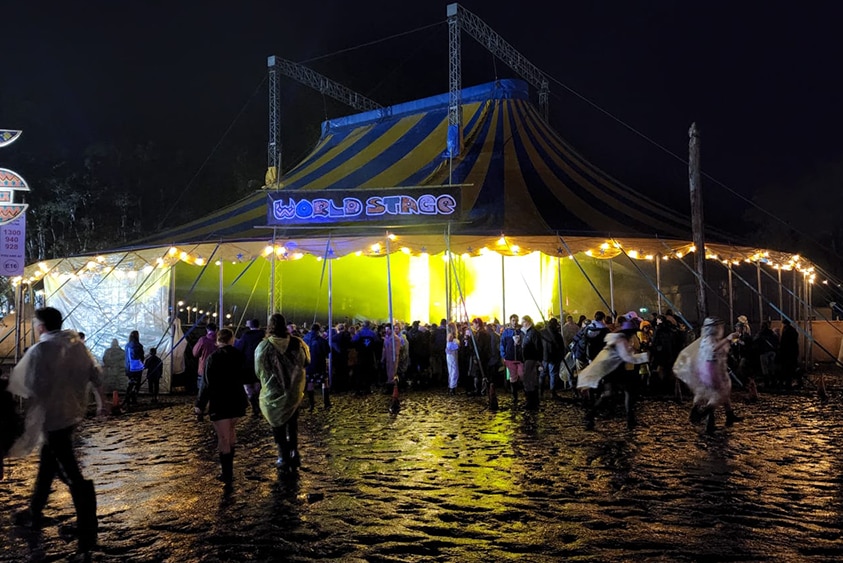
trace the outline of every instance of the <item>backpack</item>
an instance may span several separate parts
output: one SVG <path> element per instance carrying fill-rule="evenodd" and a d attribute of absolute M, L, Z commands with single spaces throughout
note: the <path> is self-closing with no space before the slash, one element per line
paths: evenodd
<path fill-rule="evenodd" d="M 610 332 L 609 329 L 604 327 L 596 330 L 598 331 L 590 337 L 586 335 L 585 340 L 586 342 L 587 356 L 589 360 L 593 360 L 605 346 L 604 337 Z M 595 330 L 593 327 L 592 332 Z"/>
<path fill-rule="evenodd" d="M 586 335 L 587 325 L 578 331 L 572 340 L 570 347 L 571 352 L 574 359 L 584 362 L 588 362 L 588 344 Z"/>

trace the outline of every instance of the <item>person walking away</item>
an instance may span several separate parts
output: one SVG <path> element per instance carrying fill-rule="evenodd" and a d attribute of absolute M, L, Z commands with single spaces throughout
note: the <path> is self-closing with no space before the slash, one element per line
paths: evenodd
<path fill-rule="evenodd" d="M 206 407 L 217 437 L 221 472 L 220 479 L 228 491 L 231 487 L 233 482 L 234 445 L 236 442 L 236 421 L 245 414 L 248 401 L 243 384 L 245 369 L 245 355 L 233 346 L 234 336 L 230 329 L 224 328 L 217 332 L 217 348 L 208 358 L 203 380 L 195 404 L 194 413 L 201 418 L 204 414 Z"/>
<path fill-rule="evenodd" d="M 596 311 L 593 321 L 589 324 L 586 330 L 586 352 L 589 362 L 592 362 L 603 349 L 605 342 L 605 336 L 611 332 L 610 328 L 605 324 L 606 316 L 604 312 L 600 311 Z"/>
<path fill-rule="evenodd" d="M 354 368 L 354 377 L 356 381 L 357 394 L 368 394 L 371 390 L 371 384 L 374 379 L 380 357 L 376 355 L 380 339 L 376 332 L 372 329 L 370 321 L 366 320 L 360 328 L 354 335 L 352 339 L 352 345 L 356 351 L 356 364 Z"/>
<path fill-rule="evenodd" d="M 102 358 L 103 372 L 103 388 L 105 393 L 109 394 L 118 389 L 122 389 L 122 383 L 126 376 L 125 361 L 126 355 L 124 349 L 120 347 L 118 339 L 114 338 L 111 343 L 111 346 L 105 350 Z"/>
<path fill-rule="evenodd" d="M 673 332 L 676 330 L 663 314 L 656 317 L 656 323 L 650 348 L 652 359 L 650 369 L 656 373 L 661 393 L 669 390 L 674 358 L 674 339 Z"/>
<path fill-rule="evenodd" d="M 500 341 L 500 354 L 506 369 L 514 406 L 517 402 L 518 398 L 518 387 L 523 375 L 523 353 L 521 339 L 523 335 L 519 321 L 519 316 L 513 313 L 509 318 L 509 325 L 502 331 Z"/>
<path fill-rule="evenodd" d="M 556 382 L 563 376 L 560 372 L 561 365 L 564 358 L 565 350 L 564 342 L 561 331 L 560 321 L 553 316 L 548 322 L 544 330 L 540 333 L 542 338 L 543 360 L 549 383 L 549 388 L 553 399 L 557 398 L 556 387 Z M 567 374 L 565 379 L 568 380 Z"/>
<path fill-rule="evenodd" d="M 144 366 L 144 350 L 142 345 L 139 341 L 139 332 L 136 330 L 130 333 L 129 340 L 125 349 L 125 370 L 128 382 L 125 402 L 127 406 L 136 405 L 141 383 Z"/>
<path fill-rule="evenodd" d="M 276 313 L 271 316 L 267 328 L 267 336 L 256 349 L 255 368 L 261 384 L 260 403 L 261 411 L 271 427 L 279 455 L 275 466 L 283 473 L 294 472 L 300 465 L 300 456 L 298 450 L 298 411 L 303 398 L 306 381 L 305 366 L 310 363 L 309 350 L 303 340 L 288 333 L 286 319 L 282 314 Z"/>
<path fill-rule="evenodd" d="M 255 352 L 258 346 L 265 336 L 265 332 L 260 327 L 260 321 L 257 319 L 251 319 L 247 321 L 247 330 L 235 342 L 234 346 L 243 353 L 245 362 L 243 386 L 251 406 L 252 416 L 256 417 L 260 415 L 259 399 L 260 385 L 255 370 Z"/>
<path fill-rule="evenodd" d="M 581 328 L 578 324 L 574 322 L 572 315 L 567 315 L 565 324 L 562 326 L 561 331 L 564 344 L 565 350 L 570 350 L 574 338 Z"/>
<path fill-rule="evenodd" d="M 319 323 L 313 323 L 310 330 L 303 338 L 308 347 L 311 360 L 306 369 L 307 391 L 309 402 L 309 411 L 313 412 L 315 405 L 315 389 L 320 387 L 323 400 L 323 405 L 326 410 L 331 408 L 329 392 L 328 369 L 328 358 L 330 351 L 330 347 L 326 337 L 321 333 L 321 327 Z"/>
<path fill-rule="evenodd" d="M 448 374 L 447 361 L 448 325 L 446 319 L 442 319 L 438 325 L 435 325 L 431 332 L 431 382 L 434 386 L 442 384 L 443 374 Z"/>
<path fill-rule="evenodd" d="M 792 325 L 790 320 L 784 319 L 782 322 L 782 328 L 777 359 L 779 367 L 781 379 L 786 389 L 790 390 L 792 386 L 794 377 L 797 373 L 799 350 L 799 336 L 797 331 Z M 801 379 L 799 383 L 801 386 Z"/>
<path fill-rule="evenodd" d="M 543 352 L 541 336 L 535 327 L 531 318 L 528 314 L 522 317 L 522 331 L 524 332 L 523 343 L 524 371 L 523 382 L 526 401 L 525 409 L 535 411 L 539 409 L 539 366 L 543 359 Z"/>
<path fill-rule="evenodd" d="M 762 321 L 760 330 L 755 338 L 755 347 L 759 354 L 760 371 L 764 380 L 764 384 L 767 389 L 774 387 L 776 382 L 775 366 L 776 364 L 776 353 L 779 347 L 779 338 L 771 329 L 769 321 Z"/>
<path fill-rule="evenodd" d="M 401 335 L 394 333 L 392 325 L 384 325 L 384 335 L 381 361 L 385 369 L 386 377 L 384 392 L 391 392 L 397 375 L 403 341 Z"/>
<path fill-rule="evenodd" d="M 54 478 L 59 474 L 70 490 L 77 517 L 78 551 L 87 554 L 96 547 L 98 528 L 96 510 L 96 495 L 93 481 L 85 479 L 80 471 L 73 444 L 73 436 L 76 425 L 83 419 L 87 408 L 87 389 L 90 382 L 101 396 L 101 370 L 97 362 L 73 330 L 61 330 L 63 322 L 61 311 L 49 307 L 36 310 L 33 329 L 40 339 L 26 353 L 14 370 L 10 382 L 10 392 L 29 398 L 29 410 L 36 415 L 28 417 L 28 423 L 34 425 L 27 431 L 42 434 L 44 438 L 35 485 L 28 509 L 15 515 L 14 521 L 17 525 L 35 528 L 40 527 Z M 99 414 L 107 414 L 103 408 Z"/>
<path fill-rule="evenodd" d="M 728 370 L 727 357 L 732 341 L 739 338 L 740 334 L 738 330 L 724 338 L 724 321 L 715 317 L 709 317 L 704 321 L 700 337 L 681 351 L 674 365 L 674 371 L 677 377 L 688 385 L 694 396 L 690 419 L 695 425 L 706 418 L 706 433 L 713 434 L 715 430 L 715 419 L 714 414 L 717 407 L 723 406 L 726 412 L 726 427 L 743 420 L 734 413 L 731 404 L 731 380 Z"/>
<path fill-rule="evenodd" d="M 160 381 L 163 375 L 163 362 L 157 355 L 157 347 L 150 347 L 149 354 L 144 363 L 144 368 L 147 373 L 148 389 L 154 403 L 158 403 L 158 398 L 160 385 Z"/>
<path fill-rule="evenodd" d="M 455 395 L 458 384 L 459 376 L 459 372 L 458 355 L 460 347 L 456 324 L 451 322 L 447 324 L 447 338 L 445 346 L 445 350 L 448 378 L 448 387 L 450 395 Z"/>
<path fill-rule="evenodd" d="M 217 349 L 216 340 L 217 325 L 210 321 L 206 326 L 206 334 L 197 341 L 192 350 L 193 356 L 198 360 L 197 369 L 197 389 L 201 392 L 201 384 L 204 379 L 205 369 L 205 365 L 209 356 Z"/>

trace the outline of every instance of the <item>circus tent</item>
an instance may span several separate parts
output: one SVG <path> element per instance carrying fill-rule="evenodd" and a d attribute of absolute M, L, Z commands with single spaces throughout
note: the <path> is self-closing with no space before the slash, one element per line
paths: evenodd
<path fill-rule="evenodd" d="M 568 305 L 563 296 L 561 258 L 611 259 L 619 256 L 652 263 L 660 257 L 681 257 L 693 251 L 689 219 L 625 186 L 588 162 L 545 123 L 530 100 L 525 82 L 504 79 L 462 90 L 464 146 L 459 158 L 449 159 L 445 152 L 448 123 L 448 95 L 442 95 L 324 122 L 321 138 L 308 156 L 278 178 L 270 168 L 264 189 L 201 218 L 157 233 L 126 247 L 92 256 L 69 257 L 28 265 L 23 281 L 31 286 L 42 281 L 48 303 L 63 303 L 72 323 L 93 337 L 94 350 L 107 346 L 113 336 L 124 342 L 126 327 L 147 323 L 145 330 L 161 348 L 170 337 L 169 318 L 179 302 L 189 304 L 202 291 L 220 294 L 203 308 L 224 318 L 236 303 L 232 321 L 240 314 L 263 317 L 268 309 L 311 311 L 324 320 L 326 307 L 324 258 L 336 263 L 341 281 L 335 300 L 344 315 L 385 319 L 386 284 L 382 258 L 391 252 L 398 288 L 396 318 L 430 320 L 445 316 L 457 298 L 449 283 L 462 272 L 466 292 L 476 290 L 468 302 L 474 313 L 503 318 L 506 308 L 557 313 Z M 421 221 L 396 228 L 375 224 L 321 223 L 307 228 L 270 225 L 268 206 L 273 197 L 324 197 L 333 193 L 403 189 L 411 193 L 448 187 L 459 191 L 459 212 L 454 219 Z M 706 246 L 707 256 L 726 264 L 752 261 L 795 270 L 803 265 L 791 255 L 715 242 Z M 520 301 L 502 295 L 521 285 Z M 506 256 L 511 272 L 490 273 L 501 266 Z M 282 297 L 270 297 L 277 284 Z"/>

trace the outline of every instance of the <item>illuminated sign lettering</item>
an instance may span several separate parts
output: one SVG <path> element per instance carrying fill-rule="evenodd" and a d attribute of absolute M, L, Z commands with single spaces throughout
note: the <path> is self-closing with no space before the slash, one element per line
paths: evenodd
<path fill-rule="evenodd" d="M 270 226 L 371 222 L 384 221 L 390 223 L 419 223 L 434 217 L 445 219 L 456 219 L 459 212 L 459 188 L 416 188 L 397 190 L 393 189 L 320 192 L 319 197 L 308 197 L 309 192 L 269 192 L 267 220 Z"/>

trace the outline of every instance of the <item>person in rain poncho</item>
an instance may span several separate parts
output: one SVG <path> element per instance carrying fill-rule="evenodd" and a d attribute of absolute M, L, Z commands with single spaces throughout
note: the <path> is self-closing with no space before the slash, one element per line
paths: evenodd
<path fill-rule="evenodd" d="M 299 407 L 304 397 L 306 378 L 305 368 L 310 362 L 309 349 L 302 339 L 289 334 L 285 317 L 280 314 L 273 314 L 270 318 L 267 329 L 267 336 L 258 346 L 255 353 L 255 370 L 261 383 L 260 400 L 261 412 L 271 426 L 279 455 L 275 466 L 284 473 L 296 470 L 301 464 L 298 450 L 297 425 Z"/>
<path fill-rule="evenodd" d="M 74 330 L 62 330 L 62 314 L 56 309 L 48 307 L 36 310 L 33 328 L 39 336 L 39 341 L 29 349 L 21 361 L 15 368 L 9 383 L 9 391 L 29 399 L 26 433 L 13 448 L 12 455 L 23 455 L 36 444 L 39 439 L 43 439 L 35 485 L 28 509 L 15 515 L 14 522 L 20 526 L 39 528 L 43 522 L 42 514 L 50 494 L 54 478 L 58 475 L 68 485 L 77 515 L 77 532 L 80 552 L 89 552 L 97 543 L 96 495 L 93 481 L 83 478 L 74 451 L 73 438 L 75 427 L 84 417 L 88 404 L 88 386 L 90 382 L 101 395 L 101 368 Z"/>
<path fill-rule="evenodd" d="M 674 365 L 674 372 L 677 378 L 687 384 L 694 396 L 690 418 L 693 423 L 698 423 L 707 417 L 706 431 L 713 434 L 715 427 L 714 411 L 717 407 L 723 406 L 726 412 L 726 425 L 729 426 L 743 419 L 736 416 L 731 406 L 731 382 L 727 362 L 728 353 L 732 340 L 740 336 L 737 331 L 724 338 L 724 321 L 714 317 L 705 318 L 700 337 L 681 351 Z"/>
<path fill-rule="evenodd" d="M 624 388 L 628 428 L 635 427 L 634 401 L 638 375 L 636 371 L 628 373 L 625 364 L 641 364 L 649 361 L 648 352 L 634 353 L 630 339 L 637 333 L 637 327 L 634 322 L 623 319 L 620 330 L 604 335 L 605 345 L 592 362 L 579 373 L 577 384 L 578 390 L 590 390 L 597 395 L 588 409 L 586 415 L 586 429 L 593 429 L 597 409 L 604 398 L 611 395 L 612 386 L 616 384 Z"/>

